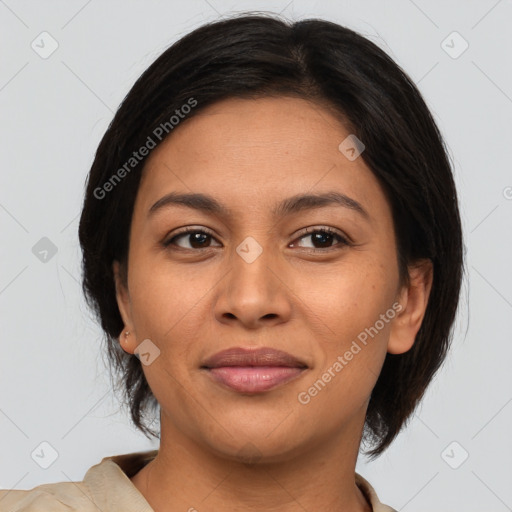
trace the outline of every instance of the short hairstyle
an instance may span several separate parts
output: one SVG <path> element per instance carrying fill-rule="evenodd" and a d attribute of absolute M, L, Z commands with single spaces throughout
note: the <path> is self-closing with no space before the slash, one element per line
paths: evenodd
<path fill-rule="evenodd" d="M 354 31 L 329 21 L 309 19 L 292 23 L 271 15 L 248 13 L 200 26 L 166 49 L 138 79 L 122 102 L 100 143 L 89 173 L 79 227 L 79 239 L 82 250 L 83 293 L 104 329 L 111 375 L 117 375 L 134 424 L 145 435 L 159 436 L 144 421 L 149 408 L 157 409 L 158 404 L 146 380 L 138 357 L 124 352 L 117 340 L 124 326 L 117 304 L 112 264 L 116 259 L 122 264 L 122 279 L 125 284 L 130 228 L 134 205 L 146 156 L 134 158 L 133 152 L 149 144 L 149 137 L 156 146 L 172 131 L 178 117 L 189 119 L 208 106 L 227 98 L 298 97 L 325 107 L 353 134 L 365 144 L 361 157 L 379 181 L 390 204 L 396 236 L 400 283 L 408 284 L 407 266 L 422 258 L 429 258 L 433 264 L 433 283 L 423 322 L 411 349 L 403 354 L 387 354 L 369 402 L 362 439 L 373 448 L 366 453 L 373 459 L 385 450 L 410 418 L 431 380 L 444 360 L 451 341 L 464 269 L 462 232 L 456 190 L 445 145 L 434 120 L 419 91 L 400 67 L 379 47 Z"/>

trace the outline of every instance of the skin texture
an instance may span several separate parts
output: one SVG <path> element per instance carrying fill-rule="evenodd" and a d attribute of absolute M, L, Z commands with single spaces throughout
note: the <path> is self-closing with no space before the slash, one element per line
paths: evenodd
<path fill-rule="evenodd" d="M 394 230 L 390 207 L 375 176 L 360 158 L 350 161 L 337 147 L 351 133 L 323 107 L 301 99 L 280 97 L 252 100 L 230 99 L 219 102 L 179 125 L 165 141 L 152 152 L 146 164 L 134 208 L 130 237 L 127 287 L 120 278 L 118 262 L 114 262 L 118 303 L 125 325 L 119 341 L 125 351 L 132 354 L 142 341 L 149 338 L 161 354 L 142 370 L 161 408 L 161 442 L 158 456 L 131 479 L 156 512 L 196 509 L 212 511 L 236 511 L 371 510 L 354 481 L 355 466 L 369 398 L 387 352 L 398 354 L 410 350 L 423 318 L 433 277 L 429 261 L 410 268 L 411 284 L 400 288 Z M 306 362 L 308 367 L 298 378 L 258 395 L 242 394 L 217 384 L 200 367 L 206 358 L 226 348 L 263 346 L 281 349 Z M 306 404 L 300 403 L 297 394 L 308 390 L 348 349 L 360 333 L 371 326 L 397 302 L 402 308 L 338 373 Z M 274 217 L 272 207 L 292 195 L 331 192 L 343 193 L 364 206 L 369 218 L 348 207 L 330 205 Z M 218 215 L 172 204 L 147 216 L 152 205 L 169 192 L 209 194 L 226 207 L 229 215 Z M 263 252 L 250 264 L 235 251 L 248 236 L 256 240 Z M 213 234 L 200 240 L 185 234 L 166 248 L 161 244 L 172 239 L 183 226 Z M 320 230 L 329 226 L 337 233 L 318 242 L 305 228 Z M 338 234 L 351 242 L 344 245 Z"/>

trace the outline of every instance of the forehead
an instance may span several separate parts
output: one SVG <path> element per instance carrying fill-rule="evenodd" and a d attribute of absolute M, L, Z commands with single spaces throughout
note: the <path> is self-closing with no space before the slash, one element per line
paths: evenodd
<path fill-rule="evenodd" d="M 299 160 L 306 156 L 318 158 L 322 152 L 330 153 L 338 147 L 340 137 L 345 138 L 349 133 L 336 117 L 325 108 L 303 99 L 287 97 L 272 97 L 255 99 L 242 99 L 232 98 L 215 103 L 182 122 L 154 152 L 152 157 L 156 158 L 167 149 L 174 153 L 180 145 L 186 147 L 187 152 L 214 162 L 220 157 L 224 161 L 233 158 L 238 159 L 241 163 L 261 154 L 281 160 Z"/>
<path fill-rule="evenodd" d="M 351 162 L 338 147 L 351 134 L 335 115 L 326 108 L 302 99 L 286 97 L 252 99 L 229 99 L 211 105 L 178 125 L 167 139 L 152 152 L 145 165 L 138 198 L 139 205 L 146 210 L 165 193 L 173 190 L 214 194 L 221 200 L 246 209 L 257 202 L 271 204 L 278 198 L 310 192 L 320 192 L 335 189 L 363 203 L 372 203 L 376 206 L 385 199 L 376 178 L 360 157 Z"/>

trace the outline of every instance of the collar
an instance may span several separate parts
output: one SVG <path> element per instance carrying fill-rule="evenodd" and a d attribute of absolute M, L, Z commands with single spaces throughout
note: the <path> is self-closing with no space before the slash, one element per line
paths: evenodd
<path fill-rule="evenodd" d="M 157 456 L 158 450 L 144 451 L 112 456 L 103 458 L 100 463 L 90 468 L 83 479 L 89 489 L 95 503 L 100 504 L 106 509 L 113 508 L 129 512 L 154 512 L 144 497 L 129 479 Z M 367 480 L 355 472 L 355 482 L 371 505 L 374 512 L 394 512 L 393 509 L 381 503 L 374 489 Z"/>

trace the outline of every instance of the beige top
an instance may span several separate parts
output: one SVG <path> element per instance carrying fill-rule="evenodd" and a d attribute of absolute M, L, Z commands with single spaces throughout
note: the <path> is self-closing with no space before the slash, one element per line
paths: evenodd
<path fill-rule="evenodd" d="M 74 511 L 85 512 L 154 512 L 144 497 L 129 479 L 155 457 L 159 450 L 152 450 L 107 457 L 103 458 L 101 462 L 91 467 L 86 473 L 83 482 L 63 482 L 43 484 L 28 490 L 0 490 L 0 512 L 70 512 Z M 356 473 L 356 483 L 372 506 L 374 512 L 396 512 L 395 510 L 381 503 L 372 487 L 366 480 Z"/>

